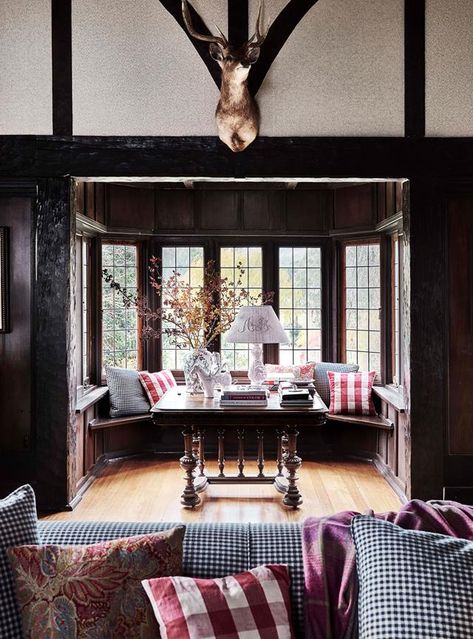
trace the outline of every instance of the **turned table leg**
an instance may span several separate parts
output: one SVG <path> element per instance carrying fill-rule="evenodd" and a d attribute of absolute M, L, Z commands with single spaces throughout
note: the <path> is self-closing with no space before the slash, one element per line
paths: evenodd
<path fill-rule="evenodd" d="M 282 469 L 284 465 L 283 462 L 283 456 L 282 439 L 285 433 L 285 430 L 276 430 L 277 442 L 277 452 L 276 456 L 277 470 L 277 477 L 283 477 Z"/>
<path fill-rule="evenodd" d="M 183 506 L 192 508 L 199 504 L 201 500 L 197 494 L 195 489 L 193 472 L 197 466 L 197 459 L 193 452 L 193 432 L 191 427 L 185 426 L 183 433 L 184 443 L 184 455 L 180 459 L 181 468 L 185 471 L 186 475 L 185 477 L 186 485 L 184 491 L 181 496 L 181 503 Z"/>
<path fill-rule="evenodd" d="M 286 431 L 287 437 L 287 447 L 283 455 L 284 466 L 287 471 L 287 475 L 288 487 L 285 495 L 283 499 L 283 504 L 296 508 L 301 504 L 303 500 L 296 483 L 298 479 L 297 472 L 301 466 L 302 460 L 297 454 L 297 439 L 298 433 L 297 428 L 293 426 L 289 426 Z"/>

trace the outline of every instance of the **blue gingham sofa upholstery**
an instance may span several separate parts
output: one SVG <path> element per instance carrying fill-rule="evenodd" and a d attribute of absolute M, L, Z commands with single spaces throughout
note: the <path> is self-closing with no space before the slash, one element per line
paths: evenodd
<path fill-rule="evenodd" d="M 294 629 L 298 638 L 303 638 L 303 592 L 304 586 L 301 532 L 300 524 L 290 523 L 233 524 L 229 523 L 191 523 L 186 525 L 183 553 L 183 566 L 185 574 L 192 577 L 215 578 L 237 573 L 265 563 L 283 563 L 289 566 L 291 581 L 291 594 Z M 72 545 L 91 544 L 121 537 L 160 531 L 182 524 L 170 523 L 106 522 L 87 522 L 39 521 L 39 530 L 41 543 Z"/>

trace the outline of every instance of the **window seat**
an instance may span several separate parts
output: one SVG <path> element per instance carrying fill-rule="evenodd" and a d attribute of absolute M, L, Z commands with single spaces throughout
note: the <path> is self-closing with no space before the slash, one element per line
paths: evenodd
<path fill-rule="evenodd" d="M 380 429 L 390 431 L 394 431 L 394 422 L 382 415 L 371 416 L 367 415 L 346 415 L 334 414 L 336 415 L 327 414 L 327 420 L 353 424 L 357 424 Z"/>
<path fill-rule="evenodd" d="M 152 418 L 150 413 L 144 413 L 146 414 L 141 414 L 119 417 L 98 417 L 89 422 L 88 426 L 90 431 L 95 431 L 113 428 L 119 426 L 128 425 L 141 422 L 151 421 Z"/>

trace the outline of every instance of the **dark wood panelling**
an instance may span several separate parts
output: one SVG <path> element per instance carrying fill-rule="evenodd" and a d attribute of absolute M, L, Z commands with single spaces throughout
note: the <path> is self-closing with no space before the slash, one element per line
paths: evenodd
<path fill-rule="evenodd" d="M 262 232 L 274 230 L 279 230 L 283 228 L 284 218 L 284 213 L 286 202 L 286 193 L 282 191 L 249 190 L 242 192 L 243 222 L 243 228 L 246 230 L 257 230 Z"/>
<path fill-rule="evenodd" d="M 102 183 L 95 183 L 95 220 L 103 225 L 105 222 L 105 211 L 106 207 L 105 194 L 105 185 Z"/>
<path fill-rule="evenodd" d="M 5 458 L 15 452 L 24 452 L 32 446 L 31 436 L 32 415 L 31 408 L 32 370 L 32 346 L 31 342 L 32 324 L 31 302 L 32 294 L 32 263 L 33 259 L 32 246 L 32 198 L 22 197 L 4 198 L 0 196 L 0 226 L 6 226 L 9 230 L 10 326 L 10 332 L 0 333 L 0 468 L 4 468 Z"/>
<path fill-rule="evenodd" d="M 334 191 L 287 191 L 286 229 L 290 231 L 298 231 L 302 233 L 314 231 L 325 231 L 328 227 L 328 220 L 332 210 Z"/>
<path fill-rule="evenodd" d="M 199 228 L 203 230 L 238 230 L 240 226 L 240 193 L 237 191 L 200 191 L 196 193 L 197 216 L 198 215 L 196 222 Z"/>
<path fill-rule="evenodd" d="M 191 230 L 194 226 L 194 192 L 190 191 L 178 190 L 156 189 L 155 194 L 155 200 L 156 208 L 154 229 L 159 230 Z"/>
<path fill-rule="evenodd" d="M 84 184 L 85 190 L 85 215 L 90 218 L 95 220 L 96 216 L 95 211 L 95 183 L 89 182 Z"/>
<path fill-rule="evenodd" d="M 154 228 L 154 192 L 149 189 L 133 189 L 125 186 L 111 185 L 107 186 L 109 200 L 107 225 L 111 227 L 120 228 L 130 228 L 148 230 Z"/>
<path fill-rule="evenodd" d="M 449 454 L 473 454 L 473 196 L 452 199 L 448 204 L 448 298 L 449 320 L 449 403 L 448 426 Z M 473 486 L 473 457 L 471 462 L 472 468 L 471 482 Z"/>
<path fill-rule="evenodd" d="M 35 400 L 36 472 L 38 479 L 37 495 L 39 503 L 56 509 L 64 508 L 75 492 L 76 464 L 76 429 L 74 408 L 76 387 L 75 370 L 75 323 L 74 302 L 75 237 L 74 220 L 70 208 L 70 179 L 39 180 L 39 189 L 36 226 L 37 251 L 36 274 L 36 287 L 34 300 L 35 352 L 35 381 L 34 394 Z"/>
<path fill-rule="evenodd" d="M 333 227 L 336 229 L 344 229 L 368 227 L 376 222 L 375 195 L 375 186 L 371 184 L 365 184 L 365 185 L 349 187 L 334 191 L 334 220 Z"/>

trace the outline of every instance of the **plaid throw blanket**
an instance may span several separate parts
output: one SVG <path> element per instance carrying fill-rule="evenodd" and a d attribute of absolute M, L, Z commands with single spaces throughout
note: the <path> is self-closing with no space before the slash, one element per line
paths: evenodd
<path fill-rule="evenodd" d="M 351 536 L 350 526 L 353 516 L 359 513 L 345 511 L 332 516 L 319 518 L 311 517 L 305 520 L 302 531 L 305 587 L 305 631 L 307 639 L 357 639 L 357 584 L 355 562 L 355 551 Z M 378 518 L 392 522 L 404 528 L 428 531 L 473 540 L 473 507 L 449 501 L 424 502 L 417 500 L 411 500 L 397 513 L 390 512 L 374 515 Z"/>

